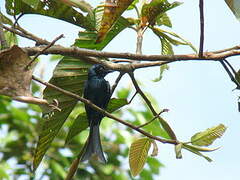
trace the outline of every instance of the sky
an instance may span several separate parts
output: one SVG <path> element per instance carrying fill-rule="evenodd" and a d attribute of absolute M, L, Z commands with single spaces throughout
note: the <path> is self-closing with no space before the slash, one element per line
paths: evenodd
<path fill-rule="evenodd" d="M 212 179 L 229 180 L 233 180 L 239 177 L 240 163 L 239 151 L 240 147 L 238 141 L 240 134 L 240 122 L 239 113 L 237 107 L 237 98 L 240 94 L 239 91 L 232 91 L 235 87 L 234 83 L 230 80 L 220 63 L 216 62 L 184 61 L 170 64 L 170 69 L 164 75 L 163 79 L 159 82 L 153 82 L 151 81 L 159 75 L 159 68 L 157 67 L 144 70 L 136 70 L 136 78 L 141 81 L 144 87 L 144 90 L 150 92 L 157 100 L 161 108 L 167 108 L 171 110 L 163 116 L 173 128 L 177 135 L 179 141 L 188 141 L 192 135 L 198 132 L 217 125 L 221 123 L 227 126 L 228 128 L 223 137 L 217 140 L 211 147 L 221 147 L 219 150 L 206 154 L 214 160 L 210 163 L 204 159 L 188 152 L 183 151 L 183 159 L 180 160 L 175 158 L 174 147 L 171 145 L 159 144 L 159 153 L 158 157 L 165 166 L 165 168 L 161 169 L 160 179 L 167 180 L 179 179 L 190 180 L 208 180 Z M 223 0 L 219 1 L 205 1 L 205 38 L 204 51 L 210 51 L 228 48 L 240 44 L 240 24 L 234 16 Z M 71 45 L 79 30 L 79 27 L 60 21 L 49 18 L 29 15 L 25 15 L 20 21 L 23 27 L 33 33 L 50 41 L 63 33 L 66 37 L 57 43 L 66 46 Z M 169 12 L 173 26 L 172 30 L 191 42 L 197 48 L 199 44 L 199 9 L 197 0 L 186 0 L 182 5 L 174 9 Z M 132 30 L 127 30 L 123 32 L 106 47 L 105 51 L 118 52 L 135 52 L 136 44 L 136 36 Z M 152 36 L 151 32 L 147 31 L 144 37 L 143 46 L 143 54 L 160 54 L 160 43 L 158 39 Z M 174 48 L 176 54 L 184 54 L 193 53 L 189 47 L 180 47 Z M 233 66 L 238 70 L 240 66 L 240 62 L 238 57 L 228 59 Z M 24 47 L 34 45 L 31 41 L 21 40 L 20 45 Z M 120 85 L 121 87 L 125 86 L 129 83 L 129 79 L 124 78 Z M 91 0 L 90 3 L 94 5 L 100 2 Z M 45 57 L 41 61 L 42 65 L 46 64 Z M 47 69 L 50 78 L 52 69 Z M 2 8 L 4 2 L 1 0 L 0 5 Z M 108 77 L 110 81 L 113 77 Z"/>

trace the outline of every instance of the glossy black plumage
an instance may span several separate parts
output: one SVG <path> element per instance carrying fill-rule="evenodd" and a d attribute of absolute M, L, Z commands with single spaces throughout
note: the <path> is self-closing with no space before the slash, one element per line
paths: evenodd
<path fill-rule="evenodd" d="M 88 99 L 89 100 L 96 105 L 103 109 L 105 109 L 110 99 L 111 93 L 110 86 L 108 82 L 103 78 L 111 71 L 107 70 L 104 66 L 97 64 L 98 65 L 93 65 L 89 70 L 88 75 L 88 79 L 85 84 L 84 89 L 84 98 Z M 99 130 L 99 126 L 101 121 L 104 116 L 99 112 L 86 105 L 85 106 L 85 107 L 89 124 L 90 128 L 89 136 L 87 144 L 86 149 L 81 158 L 81 161 L 89 160 L 90 159 L 92 155 L 96 154 L 99 160 L 105 163 L 106 162 L 102 149 L 100 138 Z"/>

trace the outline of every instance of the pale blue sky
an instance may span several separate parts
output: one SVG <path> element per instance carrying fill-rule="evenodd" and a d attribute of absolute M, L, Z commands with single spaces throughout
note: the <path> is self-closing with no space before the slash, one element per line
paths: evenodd
<path fill-rule="evenodd" d="M 175 159 L 174 148 L 170 145 L 165 145 L 159 144 L 159 157 L 166 167 L 161 171 L 159 179 L 168 180 L 178 179 L 191 180 L 210 180 L 214 179 L 225 180 L 234 180 L 239 178 L 240 162 L 239 152 L 240 146 L 238 142 L 240 135 L 240 114 L 237 110 L 237 96 L 240 93 L 232 90 L 236 87 L 230 80 L 228 76 L 219 63 L 213 62 L 186 61 L 184 62 L 178 62 L 170 65 L 170 69 L 165 75 L 162 82 L 155 83 L 150 81 L 159 75 L 159 68 L 149 68 L 149 71 L 143 70 L 136 71 L 136 76 L 144 82 L 145 90 L 151 92 L 158 101 L 161 108 L 167 108 L 171 111 L 163 115 L 175 130 L 179 140 L 186 141 L 195 133 L 206 129 L 221 123 L 225 124 L 228 128 L 224 136 L 211 146 L 216 147 L 222 146 L 219 150 L 208 154 L 214 161 L 210 163 L 201 158 L 183 150 L 183 159 L 179 160 Z M 204 49 L 209 51 L 231 47 L 240 44 L 240 24 L 235 18 L 223 0 L 219 1 L 205 1 L 205 44 Z M 29 15 L 25 15 L 19 22 L 30 31 L 50 41 L 59 35 L 63 33 L 66 38 L 58 42 L 64 45 L 71 45 L 79 30 L 77 26 L 70 25 L 61 21 L 56 21 L 49 18 Z M 198 0 L 186 0 L 183 5 L 173 10 L 169 14 L 173 24 L 173 31 L 177 33 L 198 47 L 199 43 L 199 17 Z M 136 37 L 133 31 L 128 30 L 123 32 L 105 49 L 106 51 L 129 52 L 135 52 Z M 143 52 L 150 54 L 159 54 L 160 50 L 160 44 L 158 39 L 152 36 L 148 31 L 144 39 Z M 179 47 L 175 49 L 176 54 L 181 54 L 192 53 L 191 49 L 187 47 Z M 240 63 L 239 57 L 229 58 L 229 60 L 238 70 Z M 22 46 L 29 46 L 35 44 L 28 41 L 24 40 L 20 42 Z M 128 79 L 124 79 L 120 86 L 126 85 Z M 92 1 L 94 5 L 99 1 Z"/>

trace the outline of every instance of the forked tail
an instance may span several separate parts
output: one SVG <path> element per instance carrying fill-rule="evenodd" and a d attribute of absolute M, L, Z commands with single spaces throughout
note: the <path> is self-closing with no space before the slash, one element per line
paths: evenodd
<path fill-rule="evenodd" d="M 81 161 L 89 160 L 90 159 L 92 155 L 96 154 L 98 158 L 101 162 L 106 163 L 106 160 L 103 153 L 101 143 L 99 129 L 99 125 L 92 125 L 94 126 L 90 126 L 89 138 L 88 139 L 87 145 L 85 151 L 81 157 Z"/>

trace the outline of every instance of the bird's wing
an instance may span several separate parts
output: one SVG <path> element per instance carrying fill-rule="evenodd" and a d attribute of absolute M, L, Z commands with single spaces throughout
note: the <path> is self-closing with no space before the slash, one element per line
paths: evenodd
<path fill-rule="evenodd" d="M 102 108 L 106 109 L 107 106 L 111 97 L 111 90 L 110 85 L 108 81 L 104 81 L 107 82 L 105 84 L 106 88 L 105 86 L 106 90 L 106 96 L 104 97 L 103 104 Z"/>

